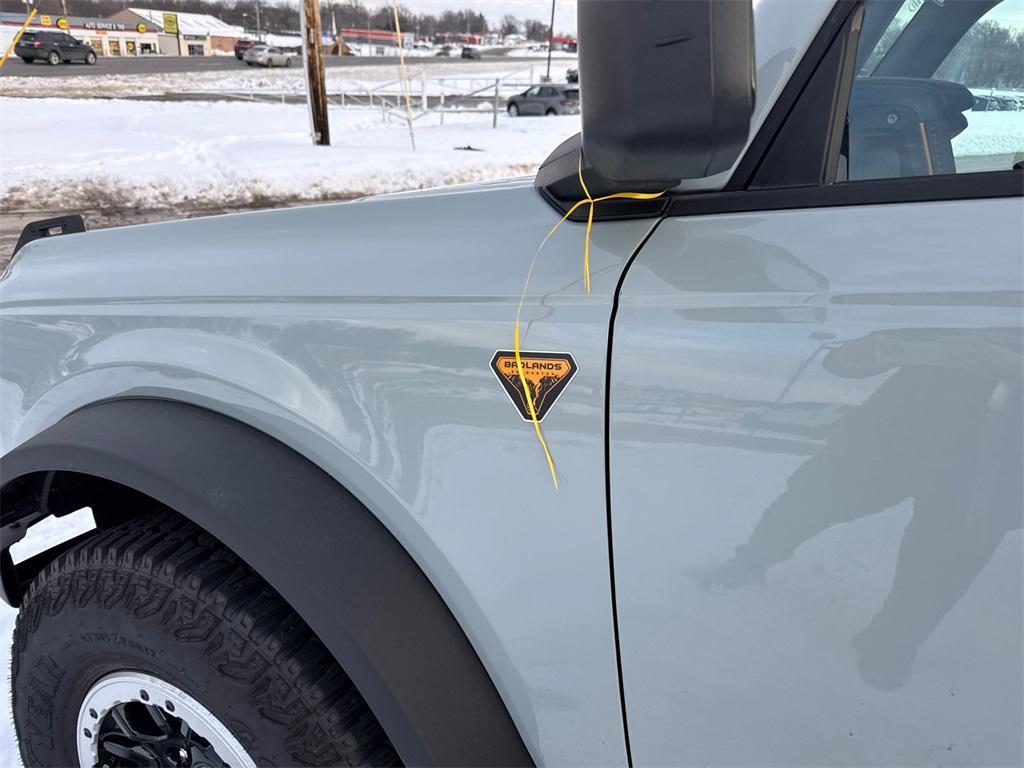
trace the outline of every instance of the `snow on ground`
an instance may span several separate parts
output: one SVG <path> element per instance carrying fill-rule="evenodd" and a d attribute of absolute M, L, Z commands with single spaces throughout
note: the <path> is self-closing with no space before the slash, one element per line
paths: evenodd
<path fill-rule="evenodd" d="M 12 74 L 0 79 L 0 96 L 49 96 L 106 97 L 152 95 L 187 92 L 200 93 L 251 92 L 295 93 L 304 92 L 306 87 L 302 68 L 297 60 L 294 66 L 287 68 L 250 67 L 239 61 L 237 69 L 178 73 L 159 73 L 108 75 L 79 74 L 44 78 Z M 463 93 L 492 85 L 495 79 L 508 80 L 516 92 L 531 82 L 537 82 L 546 70 L 544 62 L 531 63 L 428 58 L 411 61 L 407 66 L 414 96 L 421 93 L 421 77 L 428 77 L 428 95 Z M 398 93 L 398 68 L 390 66 L 347 66 L 326 68 L 326 87 L 329 94 L 344 92 L 354 93 L 393 84 L 383 92 Z M 577 66 L 574 58 L 552 64 L 552 77 L 556 82 L 564 80 L 566 68 Z"/>
<path fill-rule="evenodd" d="M 356 196 L 531 174 L 556 145 L 579 130 L 579 116 L 510 118 L 503 111 L 494 130 L 489 108 L 478 114 L 448 114 L 442 127 L 436 114 L 428 114 L 415 121 L 417 151 L 412 151 L 404 115 L 376 110 L 335 108 L 330 111 L 332 147 L 314 147 L 309 136 L 309 120 L 306 106 L 239 102 L 163 102 L 108 100 L 0 99 L 0 208 L 38 204 L 40 190 L 46 189 L 48 207 L 160 207 L 198 201 L 206 205 L 236 205 L 271 200 L 312 200 Z M 468 145 L 479 151 L 460 150 Z"/>
<path fill-rule="evenodd" d="M 48 191 L 47 205 L 56 208 L 131 206 L 147 208 L 197 202 L 212 206 L 246 204 L 269 200 L 312 200 L 349 197 L 530 174 L 558 143 L 579 130 L 579 117 L 511 118 L 501 112 L 494 130 L 489 107 L 478 114 L 448 114 L 442 127 L 436 114 L 426 114 L 415 121 L 417 151 L 412 151 L 402 113 L 334 108 L 330 111 L 332 147 L 314 147 L 310 140 L 306 106 L 239 102 L 145 102 L 113 100 L 0 99 L 0 205 L 13 208 L 36 200 L 43 185 Z M 957 157 L 1008 156 L 1024 151 L 1021 141 L 1024 112 L 968 112 L 969 127 L 953 141 Z M 468 145 L 480 151 L 460 150 Z"/>
<path fill-rule="evenodd" d="M 956 157 L 983 157 L 981 156 L 1024 154 L 1024 111 L 994 111 L 990 112 L 967 112 L 968 127 L 951 141 Z"/>
<path fill-rule="evenodd" d="M 547 51 L 528 46 L 509 49 L 508 55 L 524 58 L 541 58 L 545 59 L 549 56 Z M 564 64 L 566 59 L 577 60 L 578 54 L 574 52 L 556 50 L 551 52 L 551 58 L 560 60 Z"/>
<path fill-rule="evenodd" d="M 0 715 L 0 766 L 7 768 L 20 768 L 21 762 L 14 736 L 10 689 L 10 662 L 11 642 L 16 613 L 13 609 L 0 602 L 0 662 L 4 676 L 0 679 L 0 699 L 4 702 L 3 711 Z M 31 527 L 26 538 L 11 547 L 11 555 L 17 563 L 95 527 L 91 511 L 84 508 L 61 519 L 50 518 Z"/>

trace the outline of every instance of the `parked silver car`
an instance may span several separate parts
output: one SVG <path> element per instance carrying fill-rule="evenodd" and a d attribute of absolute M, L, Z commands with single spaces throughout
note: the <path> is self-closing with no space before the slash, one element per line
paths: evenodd
<path fill-rule="evenodd" d="M 243 61 L 250 66 L 259 65 L 267 67 L 282 66 L 287 67 L 291 66 L 293 54 L 283 52 L 278 48 L 262 44 L 250 47 L 243 55 Z"/>
<path fill-rule="evenodd" d="M 558 115 L 579 114 L 580 109 L 579 100 L 579 86 L 563 86 L 551 84 L 534 85 L 522 93 L 510 98 L 507 103 L 507 110 L 510 116 L 531 115 Z"/>

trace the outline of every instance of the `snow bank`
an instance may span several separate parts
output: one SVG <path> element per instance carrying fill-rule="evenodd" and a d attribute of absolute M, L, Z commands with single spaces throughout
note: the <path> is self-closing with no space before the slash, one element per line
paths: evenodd
<path fill-rule="evenodd" d="M 373 194 L 532 173 L 557 143 L 579 130 L 579 117 L 513 118 L 500 114 L 497 129 L 492 129 L 489 107 L 476 114 L 447 115 L 444 127 L 433 114 L 415 121 L 418 152 L 411 151 L 404 119 L 399 113 L 337 108 L 331 109 L 332 147 L 313 147 L 308 136 L 308 119 L 305 106 L 238 102 L 137 102 L 114 100 L 0 99 L 0 149 L 3 171 L 0 177 L 0 204 L 10 207 L 35 200 L 40 184 L 45 182 L 51 206 L 69 208 L 124 206 L 160 207 L 197 200 L 211 206 L 244 204 L 266 200 L 313 200 Z M 1024 112 L 968 112 L 969 127 L 953 141 L 957 157 L 1003 156 L 1024 151 Z M 74 130 L 67 130 L 69 114 L 74 114 Z M 469 145 L 483 151 L 463 151 L 455 148 Z"/>
<path fill-rule="evenodd" d="M 532 58 L 547 59 L 549 53 L 545 50 L 541 50 L 530 47 L 516 47 L 518 48 L 508 49 L 507 55 L 524 58 Z M 565 64 L 564 60 L 578 60 L 578 53 L 574 52 L 559 50 L 555 50 L 551 52 L 551 58 L 560 60 Z"/>
<path fill-rule="evenodd" d="M 969 126 L 952 141 L 954 153 L 957 157 L 978 157 L 996 155 L 1024 154 L 1024 111 L 1001 111 L 973 112 L 965 113 Z"/>
<path fill-rule="evenodd" d="M 239 61 L 236 69 L 182 73 L 164 73 L 105 75 L 73 75 L 53 77 L 39 77 L 7 75 L 0 80 L 0 96 L 115 97 L 189 92 L 196 93 L 254 92 L 297 93 L 306 91 L 305 78 L 301 67 L 267 69 L 251 67 Z M 408 67 L 414 94 L 421 93 L 420 77 L 427 77 L 428 94 L 435 95 L 444 90 L 447 94 L 464 93 L 489 86 L 496 79 L 513 81 L 512 90 L 521 90 L 545 73 L 544 62 L 469 61 L 456 58 L 419 57 L 409 62 Z M 398 66 L 371 66 L 326 67 L 326 85 L 328 93 L 357 92 L 398 81 Z M 551 66 L 554 80 L 563 80 L 566 67 L 576 66 L 574 60 L 560 62 Z M 398 93 L 398 85 L 383 90 Z M 447 84 L 436 82 L 443 77 Z M 9 67 L 21 66 L 19 61 Z"/>
<path fill-rule="evenodd" d="M 306 106 L 234 102 L 141 102 L 110 100 L 0 99 L 0 148 L 3 171 L 0 181 L 0 206 L 9 207 L 37 203 L 39 190 L 45 185 L 48 206 L 70 209 L 93 207 L 160 207 L 199 200 L 205 205 L 235 205 L 271 200 L 313 200 L 366 195 L 533 173 L 554 146 L 579 130 L 579 117 L 511 118 L 502 113 L 494 130 L 491 113 L 446 115 L 443 127 L 432 114 L 415 122 L 417 151 L 412 152 L 404 117 L 375 111 L 331 109 L 332 147 L 315 147 L 311 144 Z M 68 130 L 68 116 L 74 114 L 74 130 Z M 468 145 L 480 151 L 457 150 Z"/>

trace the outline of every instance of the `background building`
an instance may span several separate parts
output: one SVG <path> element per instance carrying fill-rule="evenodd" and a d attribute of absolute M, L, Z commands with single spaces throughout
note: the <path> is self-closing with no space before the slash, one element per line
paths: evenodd
<path fill-rule="evenodd" d="M 32 23 L 27 27 L 27 31 L 65 31 L 74 38 L 90 43 L 99 56 L 117 56 L 151 55 L 160 52 L 157 30 L 139 21 L 127 21 L 99 18 L 73 16 L 63 17 L 38 13 Z M 0 13 L 0 50 L 5 50 L 25 20 L 25 13 Z"/>
<path fill-rule="evenodd" d="M 205 56 L 234 53 L 234 46 L 237 40 L 248 37 L 242 27 L 229 24 L 211 15 L 129 7 L 110 15 L 110 20 L 124 23 L 133 26 L 141 24 L 159 31 L 159 51 L 166 55 Z M 178 31 L 176 35 L 164 28 L 165 15 L 176 15 Z"/>

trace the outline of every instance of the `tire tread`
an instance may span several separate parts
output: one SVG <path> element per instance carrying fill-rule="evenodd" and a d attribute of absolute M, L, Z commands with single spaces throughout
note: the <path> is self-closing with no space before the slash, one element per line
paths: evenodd
<path fill-rule="evenodd" d="M 56 616 L 65 605 L 124 611 L 139 621 L 158 622 L 179 643 L 205 643 L 203 652 L 220 674 L 245 687 L 251 711 L 269 728 L 285 728 L 288 752 L 296 765 L 400 765 L 398 757 L 364 700 L 322 643 L 276 592 L 216 540 L 180 517 L 164 514 L 146 514 L 117 529 L 93 535 L 55 559 L 29 585 L 15 625 L 12 678 L 20 684 L 24 671 L 20 667 L 21 653 L 44 617 Z M 60 666 L 37 663 L 27 681 L 26 695 L 14 697 L 25 764 L 42 764 L 33 756 L 32 740 L 42 737 L 48 725 L 27 691 L 35 686 L 37 697 L 49 695 L 58 682 L 52 678 Z"/>

